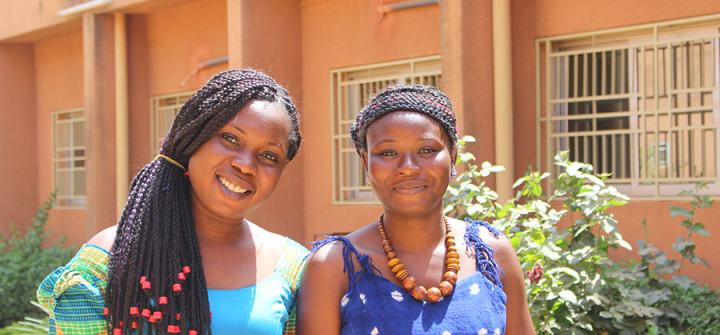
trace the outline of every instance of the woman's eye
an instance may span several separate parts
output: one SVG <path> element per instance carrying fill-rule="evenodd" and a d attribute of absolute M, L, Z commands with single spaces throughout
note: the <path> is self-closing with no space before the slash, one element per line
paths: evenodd
<path fill-rule="evenodd" d="M 261 156 L 272 161 L 276 162 L 278 161 L 278 157 L 276 155 L 269 153 L 262 153 Z"/>
<path fill-rule="evenodd" d="M 384 151 L 379 153 L 380 156 L 393 156 L 396 154 L 392 151 Z"/>
<path fill-rule="evenodd" d="M 435 150 L 431 148 L 424 148 L 419 151 L 420 154 L 427 154 L 435 152 Z"/>
<path fill-rule="evenodd" d="M 228 134 L 221 134 L 222 137 L 227 141 L 234 144 L 238 144 L 238 142 L 236 138 L 232 135 Z"/>

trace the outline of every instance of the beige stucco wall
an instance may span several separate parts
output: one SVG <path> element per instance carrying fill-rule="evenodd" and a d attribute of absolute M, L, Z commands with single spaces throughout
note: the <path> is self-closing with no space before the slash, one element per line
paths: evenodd
<path fill-rule="evenodd" d="M 36 126 L 35 73 L 34 48 L 32 44 L 6 44 L 0 46 L 0 71 L 4 80 L 0 80 L 0 110 L 4 111 L 0 125 L 0 185 L 4 191 L 0 192 L 0 232 L 7 232 L 12 221 L 20 229 L 30 224 L 29 220 L 34 217 L 37 203 L 38 185 L 37 181 L 38 165 Z"/>
<path fill-rule="evenodd" d="M 38 145 L 37 158 L 37 179 L 38 183 L 36 204 L 44 202 L 53 190 L 52 139 L 52 112 L 60 110 L 83 107 L 83 72 L 82 33 L 79 31 L 35 42 L 35 54 L 37 114 L 37 141 Z M 76 232 L 84 232 L 85 218 L 85 211 L 81 209 L 52 209 L 47 227 L 54 232 L 54 236 L 61 235 L 68 237 L 68 244 L 80 244 L 86 241 L 84 234 L 76 234 Z"/>

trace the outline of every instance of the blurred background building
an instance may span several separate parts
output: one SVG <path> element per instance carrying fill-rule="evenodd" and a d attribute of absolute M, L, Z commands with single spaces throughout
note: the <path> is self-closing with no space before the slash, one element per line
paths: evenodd
<path fill-rule="evenodd" d="M 377 219 L 381 209 L 374 199 L 349 138 L 349 125 L 364 102 L 381 88 L 402 82 L 437 85 L 451 97 L 460 121 L 461 133 L 478 139 L 468 148 L 479 160 L 505 166 L 507 170 L 487 180 L 504 201 L 512 197 L 512 183 L 532 166 L 537 170 L 558 173 L 552 158 L 557 151 L 568 150 L 571 159 L 594 164 L 598 172 L 613 173 L 608 181 L 634 199 L 627 205 L 613 209 L 625 239 L 632 242 L 647 236 L 641 223 L 646 218 L 648 240 L 665 251 L 684 231 L 678 218 L 670 218 L 670 206 L 690 206 L 679 194 L 697 182 L 708 182 L 707 195 L 720 197 L 720 2 L 713 0 L 251 0 L 5 0 L 0 3 L 0 230 L 5 231 L 11 221 L 22 227 L 54 189 L 58 197 L 48 223 L 54 235 L 68 236 L 68 244 L 81 244 L 98 231 L 117 222 L 132 176 L 155 156 L 173 118 L 186 98 L 215 74 L 228 68 L 251 67 L 267 72 L 288 88 L 301 109 L 304 138 L 299 156 L 290 165 L 271 199 L 249 218 L 267 228 L 306 243 L 324 234 L 349 232 Z M 719 208 L 713 208 L 699 217 L 714 238 L 697 237 L 697 251 L 715 268 L 720 267 L 720 253 L 712 241 L 720 235 Z M 703 266 L 691 265 L 689 275 L 718 289 L 720 280 Z M 615 252 L 616 259 L 628 259 L 630 252 Z"/>

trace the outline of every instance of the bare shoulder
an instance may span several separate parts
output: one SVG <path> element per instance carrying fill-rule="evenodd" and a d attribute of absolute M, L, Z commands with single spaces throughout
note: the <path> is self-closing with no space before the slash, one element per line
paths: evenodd
<path fill-rule="evenodd" d="M 328 270 L 339 267 L 341 272 L 344 265 L 343 250 L 345 247 L 344 243 L 338 240 L 325 243 L 325 244 L 320 247 L 313 250 L 307 261 L 307 266 L 311 268 L 316 268 L 326 270 Z"/>
<path fill-rule="evenodd" d="M 508 261 L 515 261 L 517 257 L 514 249 L 508 238 L 501 234 L 495 234 L 483 225 L 478 225 L 478 234 L 481 240 L 486 243 L 489 247 L 495 251 L 495 256 L 496 260 L 501 267 Z M 458 231 L 463 231 L 467 223 L 463 221 L 455 219 L 450 219 L 454 227 L 456 226 L 463 229 Z"/>
<path fill-rule="evenodd" d="M 91 244 L 99 247 L 109 252 L 110 252 L 114 243 L 115 237 L 116 237 L 117 225 L 114 225 L 101 231 L 91 238 L 86 244 Z"/>
<path fill-rule="evenodd" d="M 270 246 L 274 249 L 279 251 L 283 249 L 287 237 L 267 230 L 251 222 L 250 223 L 250 228 L 254 239 L 261 239 L 255 242 L 260 242 L 265 247 Z"/>

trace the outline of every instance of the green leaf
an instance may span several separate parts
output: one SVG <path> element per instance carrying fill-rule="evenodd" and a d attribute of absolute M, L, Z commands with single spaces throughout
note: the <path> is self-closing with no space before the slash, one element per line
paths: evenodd
<path fill-rule="evenodd" d="M 600 179 L 593 175 L 588 174 L 584 176 L 592 182 L 602 187 L 606 186 L 605 185 L 605 183 Z"/>
<path fill-rule="evenodd" d="M 556 260 L 560 258 L 560 254 L 559 253 L 560 249 L 551 244 L 544 244 L 542 247 L 542 252 L 544 256 L 551 259 L 552 260 Z"/>
<path fill-rule="evenodd" d="M 527 180 L 523 177 L 524 178 L 519 178 L 513 185 L 512 187 L 513 189 L 516 188 L 521 185 Z"/>
<path fill-rule="evenodd" d="M 543 244 L 544 243 L 546 239 L 545 235 L 541 231 L 535 230 L 533 230 L 530 235 L 531 235 L 531 239 L 535 242 L 539 244 Z"/>
<path fill-rule="evenodd" d="M 687 240 L 681 237 L 677 237 L 676 241 L 677 242 L 672 245 L 675 252 L 681 253 L 689 247 L 696 245 L 691 241 Z"/>
<path fill-rule="evenodd" d="M 562 290 L 558 295 L 563 299 L 568 302 L 570 302 L 574 304 L 577 304 L 577 298 L 575 294 L 571 291 L 567 290 Z"/>
<path fill-rule="evenodd" d="M 538 197 L 542 195 L 542 188 L 540 185 L 536 184 L 534 186 L 533 184 L 532 192 L 534 196 Z"/>
<path fill-rule="evenodd" d="M 680 207 L 672 206 L 671 208 L 671 212 L 670 216 L 672 217 L 679 216 L 684 216 L 688 218 L 693 218 L 693 213 L 690 211 L 685 210 L 685 209 Z"/>
<path fill-rule="evenodd" d="M 516 235 L 511 238 L 510 237 L 510 241 L 514 249 L 516 249 L 519 247 L 521 239 L 519 235 Z"/>
<path fill-rule="evenodd" d="M 626 241 L 621 239 L 622 240 L 618 240 L 617 243 L 618 244 L 622 247 L 628 250 L 633 250 L 632 246 Z"/>
<path fill-rule="evenodd" d="M 473 136 L 469 135 L 465 135 L 459 140 L 462 144 L 467 143 L 471 143 L 476 142 L 476 140 Z"/>
<path fill-rule="evenodd" d="M 550 275 L 558 272 L 562 272 L 567 274 L 574 278 L 576 281 L 580 281 L 580 276 L 578 272 L 570 268 L 566 267 L 561 267 L 557 268 L 554 268 L 550 270 L 547 271 L 547 274 Z"/>
<path fill-rule="evenodd" d="M 706 230 L 704 225 L 701 223 L 697 223 L 687 232 L 690 234 L 696 233 L 707 236 L 710 236 L 710 233 Z"/>
<path fill-rule="evenodd" d="M 617 223 L 617 221 L 611 217 L 607 216 L 601 219 L 599 223 L 602 229 L 608 234 L 614 231 L 616 227 Z"/>

